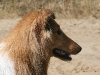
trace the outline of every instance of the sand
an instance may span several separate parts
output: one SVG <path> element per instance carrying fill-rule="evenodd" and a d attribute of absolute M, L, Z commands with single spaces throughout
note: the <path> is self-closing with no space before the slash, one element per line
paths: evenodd
<path fill-rule="evenodd" d="M 86 19 L 87 18 L 81 19 L 57 19 L 56 21 L 61 25 L 61 29 L 65 32 L 65 34 L 75 41 L 82 47 L 82 51 L 78 54 L 76 55 L 72 55 L 73 60 L 71 61 L 63 61 L 57 58 L 53 57 L 51 58 L 48 71 L 48 75 L 100 75 L 100 19 L 96 19 L 91 17 L 92 18 Z M 16 19 L 4 19 L 0 20 L 0 40 L 7 36 L 11 29 L 17 24 L 20 19 L 20 18 Z"/>

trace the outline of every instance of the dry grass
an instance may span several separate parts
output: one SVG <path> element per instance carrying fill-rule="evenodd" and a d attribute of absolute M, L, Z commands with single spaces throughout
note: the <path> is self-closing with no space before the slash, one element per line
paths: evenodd
<path fill-rule="evenodd" d="M 9 18 L 7 17 L 12 18 L 22 16 L 27 12 L 32 11 L 30 10 L 35 10 L 44 8 L 48 8 L 55 12 L 57 17 L 62 18 L 79 18 L 92 16 L 96 18 L 100 18 L 100 0 L 0 0 L 0 18 Z"/>

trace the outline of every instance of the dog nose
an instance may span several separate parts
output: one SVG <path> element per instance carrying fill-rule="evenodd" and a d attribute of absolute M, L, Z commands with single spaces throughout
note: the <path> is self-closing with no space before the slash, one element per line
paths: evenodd
<path fill-rule="evenodd" d="M 78 51 L 78 53 L 83 49 L 79 46 Z"/>

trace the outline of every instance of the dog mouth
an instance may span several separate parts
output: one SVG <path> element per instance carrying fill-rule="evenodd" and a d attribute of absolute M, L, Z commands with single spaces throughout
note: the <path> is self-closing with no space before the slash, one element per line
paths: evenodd
<path fill-rule="evenodd" d="M 70 55 L 66 52 L 62 50 L 56 48 L 52 50 L 54 51 L 53 52 L 54 56 L 55 56 L 64 60 L 66 60 L 71 61 L 72 59 Z"/>

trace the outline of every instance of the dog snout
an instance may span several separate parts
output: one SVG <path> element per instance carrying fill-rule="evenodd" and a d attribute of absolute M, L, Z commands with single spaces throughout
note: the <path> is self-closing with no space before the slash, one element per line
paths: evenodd
<path fill-rule="evenodd" d="M 82 47 L 79 46 L 78 49 L 78 54 L 82 49 Z"/>

